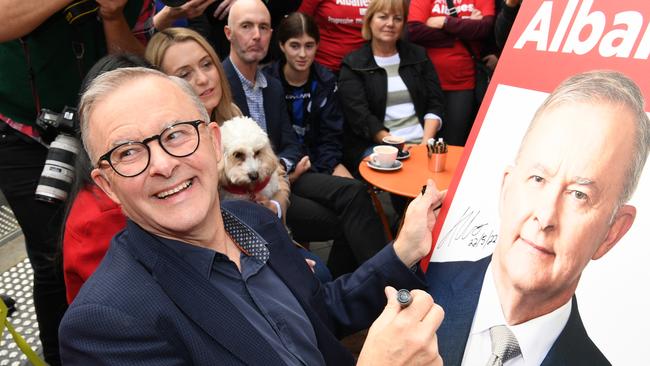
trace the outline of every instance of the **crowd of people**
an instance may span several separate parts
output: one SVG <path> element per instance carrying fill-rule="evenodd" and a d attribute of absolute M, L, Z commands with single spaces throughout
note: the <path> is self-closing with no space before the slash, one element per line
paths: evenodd
<path fill-rule="evenodd" d="M 396 196 L 392 201 L 405 220 L 394 242 L 390 244 L 366 185 L 359 176 L 358 165 L 387 136 L 397 136 L 415 145 L 440 136 L 452 145 L 464 145 L 478 109 L 476 62 L 493 70 L 519 6 L 519 0 L 408 0 L 332 1 L 191 0 L 169 5 L 147 0 L 97 0 L 91 12 L 68 0 L 37 2 L 0 0 L 9 13 L 0 35 L 0 186 L 21 226 L 34 273 L 34 297 L 44 356 L 48 364 L 314 364 L 442 364 L 442 359 L 468 364 L 490 353 L 476 339 L 465 356 L 449 343 L 457 337 L 429 293 L 449 311 L 457 300 L 440 281 L 451 276 L 436 266 L 425 277 L 416 263 L 429 252 L 436 208 L 445 196 L 431 183 L 407 208 Z M 220 202 L 216 174 L 221 152 L 220 124 L 239 116 L 249 116 L 266 132 L 279 161 L 280 187 L 273 197 L 254 196 L 251 202 Z M 84 146 L 76 150 L 74 177 L 56 178 L 63 184 L 48 201 L 34 199 L 50 144 L 61 134 L 74 135 Z M 627 230 L 635 217 L 623 199 L 618 205 L 603 249 L 595 238 L 593 250 L 584 257 L 603 256 Z M 327 264 L 316 265 L 327 275 L 312 277 L 314 258 L 294 244 L 333 240 Z M 44 129 L 41 110 L 57 115 L 67 106 L 78 106 L 78 123 L 71 128 Z M 489 259 L 476 271 L 517 281 L 506 269 L 507 243 L 501 241 L 491 265 Z M 338 338 L 371 327 L 358 361 L 340 345 Z M 561 292 L 558 302 L 566 319 L 574 319 L 573 287 Z M 405 309 L 396 302 L 394 288 L 412 289 L 413 303 Z M 508 313 L 505 319 L 523 323 L 544 314 L 545 309 L 529 314 Z M 583 346 L 602 361 L 592 342 Z M 613 75 L 598 76 L 616 87 Z M 546 232 L 558 223 L 545 222 Z M 593 91 L 593 100 L 607 98 Z M 523 141 L 519 159 L 526 157 Z M 523 294 L 511 302 L 521 305 Z M 523 174 L 513 169 L 509 178 Z"/>

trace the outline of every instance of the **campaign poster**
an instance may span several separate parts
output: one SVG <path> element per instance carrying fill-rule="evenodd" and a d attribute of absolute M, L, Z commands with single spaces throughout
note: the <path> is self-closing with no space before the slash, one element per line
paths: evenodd
<path fill-rule="evenodd" d="M 431 266 L 436 262 L 473 261 L 491 255 L 498 240 L 501 221 L 499 203 L 504 170 L 513 163 L 523 136 L 537 109 L 548 95 L 564 80 L 573 75 L 593 70 L 614 70 L 623 73 L 637 84 L 645 97 L 647 113 L 650 94 L 650 2 L 643 0 L 614 1 L 606 0 L 572 0 L 556 1 L 524 0 L 496 69 L 466 146 L 465 152 L 452 183 L 434 231 L 434 249 L 426 265 Z M 646 164 L 635 192 L 629 202 L 637 211 L 633 226 L 612 249 L 599 259 L 590 261 L 582 273 L 576 293 L 580 316 L 589 337 L 613 365 L 632 365 L 649 363 L 650 357 L 648 341 L 650 298 L 650 245 L 647 245 L 650 233 L 650 168 Z"/>

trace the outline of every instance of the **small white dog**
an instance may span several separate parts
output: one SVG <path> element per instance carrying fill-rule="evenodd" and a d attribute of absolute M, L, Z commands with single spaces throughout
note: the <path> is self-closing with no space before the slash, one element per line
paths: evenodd
<path fill-rule="evenodd" d="M 270 200 L 279 189 L 278 158 L 274 153 L 267 135 L 252 118 L 245 117 L 236 117 L 223 123 L 221 127 L 221 136 L 223 156 L 219 164 L 219 181 L 220 195 L 222 199 L 238 199 L 253 200 L 258 193 Z"/>

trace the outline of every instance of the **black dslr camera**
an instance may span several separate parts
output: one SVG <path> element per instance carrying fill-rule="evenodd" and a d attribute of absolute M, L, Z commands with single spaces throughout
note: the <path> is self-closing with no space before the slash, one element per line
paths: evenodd
<path fill-rule="evenodd" d="M 80 141 L 75 137 L 75 132 L 78 126 L 78 117 L 76 108 L 66 106 L 60 114 L 47 109 L 43 109 L 35 122 L 45 136 L 55 136 L 49 148 L 44 167 L 34 196 L 38 200 L 50 203 L 61 202 L 66 200 L 74 179 L 74 169 L 76 157 L 80 149 Z"/>

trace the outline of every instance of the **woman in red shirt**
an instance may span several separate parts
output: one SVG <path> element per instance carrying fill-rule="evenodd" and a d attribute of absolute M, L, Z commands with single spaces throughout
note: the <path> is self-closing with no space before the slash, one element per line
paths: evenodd
<path fill-rule="evenodd" d="M 494 0 L 453 0 L 454 8 L 450 11 L 447 0 L 411 0 L 409 10 L 408 28 L 409 40 L 426 48 L 429 56 L 439 76 L 442 89 L 445 95 L 445 122 L 438 135 L 453 145 L 464 145 L 471 128 L 478 106 L 475 105 L 474 94 L 475 80 L 474 61 L 465 44 L 470 47 L 475 55 L 480 55 L 482 42 L 492 34 L 494 21 Z"/>

